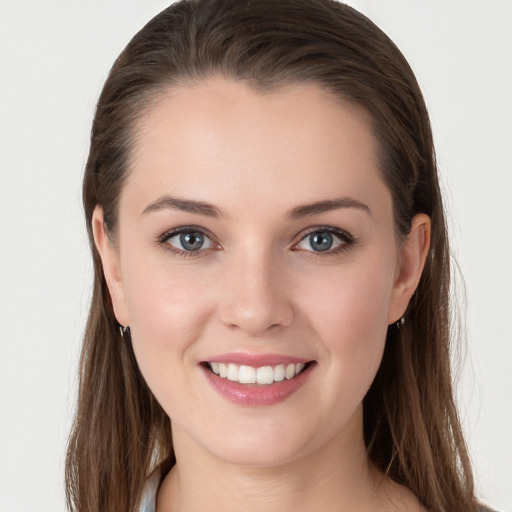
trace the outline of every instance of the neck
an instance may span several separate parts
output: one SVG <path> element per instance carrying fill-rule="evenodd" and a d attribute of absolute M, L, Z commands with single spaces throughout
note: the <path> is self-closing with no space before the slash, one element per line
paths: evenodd
<path fill-rule="evenodd" d="M 369 462 L 362 436 L 362 428 L 356 429 L 361 433 L 357 438 L 344 436 L 331 440 L 320 448 L 279 466 L 267 467 L 240 466 L 221 459 L 204 450 L 176 426 L 173 432 L 177 464 L 165 479 L 158 495 L 157 512 L 197 512 L 206 510 L 227 512 L 252 511 L 264 510 L 268 512 L 287 510 L 301 510 L 358 511 L 375 510 L 383 477 Z"/>

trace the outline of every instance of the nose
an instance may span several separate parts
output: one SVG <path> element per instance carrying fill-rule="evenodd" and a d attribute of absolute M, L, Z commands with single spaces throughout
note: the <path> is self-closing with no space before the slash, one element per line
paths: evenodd
<path fill-rule="evenodd" d="M 220 292 L 222 297 L 218 310 L 221 321 L 230 328 L 240 330 L 252 337 L 257 337 L 277 328 L 289 326 L 292 322 L 294 313 L 291 297 L 291 291 L 287 274 L 278 264 L 271 254 L 253 250 L 234 255 L 225 266 Z"/>

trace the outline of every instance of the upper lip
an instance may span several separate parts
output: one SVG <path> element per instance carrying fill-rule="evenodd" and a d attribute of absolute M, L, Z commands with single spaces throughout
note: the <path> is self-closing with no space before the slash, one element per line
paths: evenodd
<path fill-rule="evenodd" d="M 257 368 L 265 366 L 276 366 L 282 364 L 289 364 L 306 363 L 312 360 L 293 356 L 273 353 L 261 354 L 252 354 L 248 353 L 230 352 L 232 353 L 219 354 L 206 358 L 203 362 L 231 363 L 239 365 L 249 366 Z"/>

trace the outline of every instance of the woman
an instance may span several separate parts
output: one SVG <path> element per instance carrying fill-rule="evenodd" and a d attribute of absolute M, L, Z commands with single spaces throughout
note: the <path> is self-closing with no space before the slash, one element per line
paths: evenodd
<path fill-rule="evenodd" d="M 453 401 L 449 356 L 449 252 L 428 114 L 412 71 L 398 49 L 374 24 L 353 9 L 330 0 L 201 0 L 176 3 L 153 19 L 132 39 L 111 70 L 97 107 L 84 183 L 84 202 L 95 267 L 95 284 L 82 356 L 78 411 L 68 450 L 67 479 L 69 506 L 84 510 L 379 510 L 478 511 L 469 461 Z"/>

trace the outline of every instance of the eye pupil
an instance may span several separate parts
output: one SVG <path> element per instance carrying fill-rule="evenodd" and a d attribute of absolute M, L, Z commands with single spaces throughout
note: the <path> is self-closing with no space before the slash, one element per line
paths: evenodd
<path fill-rule="evenodd" d="M 180 241 L 183 248 L 187 250 L 194 251 L 200 250 L 204 242 L 204 235 L 198 232 L 190 232 L 188 233 L 184 233 L 180 235 Z"/>
<path fill-rule="evenodd" d="M 328 250 L 332 247 L 333 241 L 333 237 L 330 233 L 324 232 L 320 232 L 322 233 L 317 233 L 310 235 L 310 242 L 311 246 L 314 250 L 322 252 Z"/>

